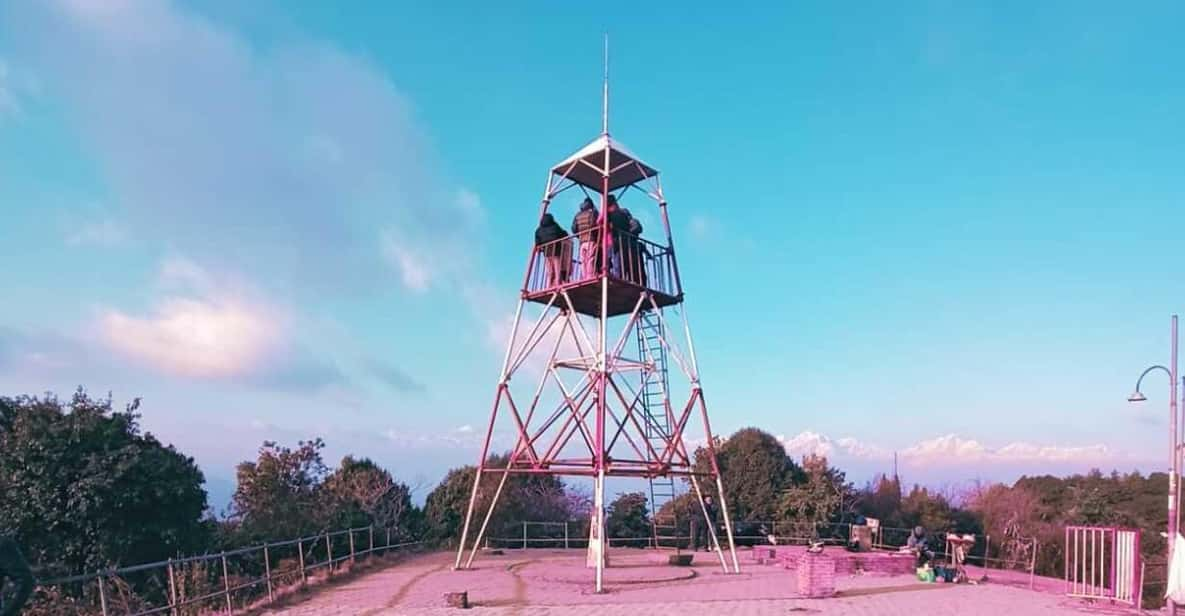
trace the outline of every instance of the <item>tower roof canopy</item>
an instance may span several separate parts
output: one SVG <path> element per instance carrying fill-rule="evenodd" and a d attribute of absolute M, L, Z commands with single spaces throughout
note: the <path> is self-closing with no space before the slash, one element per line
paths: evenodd
<path fill-rule="evenodd" d="M 609 175 L 609 189 L 613 190 L 657 175 L 659 171 L 640 160 L 622 144 L 607 135 L 602 135 L 554 167 L 552 173 L 597 191 L 601 189 L 603 175 Z M 609 169 L 605 169 L 605 150 L 609 151 Z"/>

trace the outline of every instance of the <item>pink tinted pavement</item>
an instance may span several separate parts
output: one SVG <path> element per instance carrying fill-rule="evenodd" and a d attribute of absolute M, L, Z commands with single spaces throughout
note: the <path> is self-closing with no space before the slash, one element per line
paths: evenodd
<path fill-rule="evenodd" d="M 735 614 L 743 616 L 802 614 L 902 615 L 953 614 L 960 616 L 1017 616 L 1031 614 L 1082 614 L 1091 608 L 1052 592 L 1035 592 L 1009 584 L 950 585 L 922 584 L 908 576 L 842 575 L 835 581 L 840 595 L 827 599 L 797 599 L 795 573 L 776 566 L 747 564 L 739 575 L 724 575 L 713 555 L 700 552 L 692 569 L 665 566 L 666 553 L 636 550 L 615 550 L 610 553 L 610 568 L 606 570 L 606 593 L 592 594 L 592 572 L 583 567 L 583 553 L 575 551 L 528 550 L 481 557 L 470 571 L 450 571 L 452 555 L 439 553 L 421 556 L 320 591 L 302 603 L 266 610 L 266 614 L 289 616 L 333 615 L 416 616 L 459 614 L 514 616 L 610 616 L 659 613 L 672 610 L 681 614 Z M 473 607 L 465 611 L 444 607 L 444 593 L 467 591 Z"/>

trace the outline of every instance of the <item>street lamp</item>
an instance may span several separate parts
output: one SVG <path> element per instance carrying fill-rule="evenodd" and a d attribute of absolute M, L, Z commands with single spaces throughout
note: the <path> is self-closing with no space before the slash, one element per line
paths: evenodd
<path fill-rule="evenodd" d="M 1174 546 L 1178 533 L 1178 508 L 1180 495 L 1178 485 L 1180 472 L 1179 463 L 1179 442 L 1177 404 L 1178 362 L 1178 317 L 1174 313 L 1171 320 L 1171 343 L 1170 368 L 1159 365 L 1155 365 L 1148 368 L 1142 373 L 1137 381 L 1135 390 L 1128 398 L 1128 402 L 1137 403 L 1148 400 L 1140 389 L 1143 378 L 1153 370 L 1160 370 L 1168 374 L 1170 384 L 1169 405 L 1170 467 L 1168 493 L 1168 516 L 1167 527 L 1168 531 L 1167 554 L 1168 564 L 1172 562 Z M 1176 616 L 1176 604 L 1171 600 L 1168 600 L 1169 616 Z"/>

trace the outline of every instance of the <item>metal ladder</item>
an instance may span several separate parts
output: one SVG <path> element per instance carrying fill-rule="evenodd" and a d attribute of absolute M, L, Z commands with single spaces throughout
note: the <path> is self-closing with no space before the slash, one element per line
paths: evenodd
<path fill-rule="evenodd" d="M 641 383 L 642 390 L 640 398 L 645 424 L 646 439 L 656 451 L 662 452 L 671 433 L 671 427 L 664 404 L 669 390 L 669 377 L 667 363 L 667 352 L 660 339 L 663 334 L 662 321 L 654 311 L 648 311 L 641 314 L 636 328 L 640 359 L 654 361 L 654 370 Z M 662 506 L 677 497 L 675 480 L 671 475 L 660 477 L 653 477 L 648 480 L 650 501 L 653 546 L 659 547 L 658 522 L 656 517 Z"/>

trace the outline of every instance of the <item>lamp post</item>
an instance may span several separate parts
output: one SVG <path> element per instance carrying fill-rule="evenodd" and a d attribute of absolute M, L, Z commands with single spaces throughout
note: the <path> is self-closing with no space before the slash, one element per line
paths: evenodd
<path fill-rule="evenodd" d="M 1153 370 L 1160 370 L 1168 374 L 1170 383 L 1169 402 L 1170 471 L 1167 502 L 1168 506 L 1168 527 L 1167 560 L 1171 564 L 1173 556 L 1174 545 L 1178 532 L 1178 522 L 1180 462 L 1177 397 L 1178 377 L 1178 317 L 1174 313 L 1171 320 L 1171 343 L 1170 368 L 1159 365 L 1155 365 L 1148 368 L 1141 374 L 1136 384 L 1135 391 L 1129 396 L 1128 401 L 1134 403 L 1142 402 L 1147 400 L 1140 388 L 1143 378 Z M 1169 616 L 1177 616 L 1176 604 L 1169 599 Z"/>

